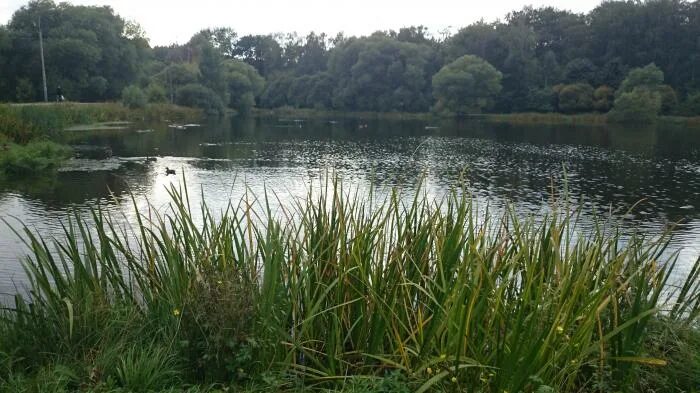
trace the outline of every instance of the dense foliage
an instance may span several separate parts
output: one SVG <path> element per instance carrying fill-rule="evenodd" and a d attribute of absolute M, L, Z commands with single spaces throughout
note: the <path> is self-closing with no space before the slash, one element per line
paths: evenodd
<path fill-rule="evenodd" d="M 432 81 L 441 68 L 466 55 L 479 57 L 502 74 L 501 91 L 478 109 L 499 112 L 608 112 L 613 106 L 613 97 L 632 92 L 639 81 L 634 69 L 654 68 L 653 75 L 661 101 L 660 115 L 685 115 L 698 113 L 693 99 L 700 90 L 700 2 L 682 0 L 624 1 L 604 2 L 585 15 L 548 7 L 523 9 L 509 13 L 504 19 L 492 22 L 480 21 L 462 28 L 453 35 L 432 36 L 423 26 L 402 28 L 398 31 L 380 31 L 366 37 L 329 36 L 315 33 L 302 37 L 292 34 L 238 36 L 232 28 L 203 29 L 183 45 L 150 48 L 139 26 L 116 15 L 110 7 L 85 7 L 43 0 L 34 0 L 17 11 L 7 26 L 0 27 L 0 101 L 33 101 L 42 98 L 38 50 L 38 22 L 41 18 L 47 64 L 49 92 L 52 97 L 60 84 L 70 100 L 91 101 L 119 99 L 124 86 L 135 85 L 145 90 L 151 102 L 183 102 L 176 94 L 184 85 L 199 84 L 215 92 L 227 108 L 246 113 L 254 106 L 373 111 L 444 112 L 440 89 L 433 91 Z M 473 102 L 454 103 L 459 107 L 473 107 Z M 621 85 L 630 72 L 629 84 Z"/>
<path fill-rule="evenodd" d="M 586 237 L 573 228 L 577 216 L 552 202 L 553 214 L 522 220 L 512 211 L 499 216 L 478 211 L 466 194 L 456 191 L 436 201 L 422 191 L 410 196 L 395 189 L 381 205 L 367 204 L 357 191 L 329 182 L 276 213 L 267 202 L 275 195 L 248 195 L 219 214 L 189 203 L 186 191 L 171 187 L 172 204 L 142 209 L 137 216 L 122 224 L 97 209 L 90 218 L 67 221 L 63 238 L 43 239 L 26 227 L 23 236 L 32 254 L 26 265 L 31 290 L 15 298 L 14 306 L 0 312 L 0 391 L 20 391 L 34 381 L 59 385 L 51 391 L 158 391 L 190 385 L 217 384 L 229 392 L 254 382 L 269 391 L 355 387 L 359 392 L 547 392 L 692 391 L 700 382 L 699 335 L 695 327 L 700 316 L 700 261 L 691 267 L 685 282 L 671 282 L 674 262 L 660 259 L 666 242 L 634 237 L 625 242 L 607 227 L 586 232 Z"/>
<path fill-rule="evenodd" d="M 502 74 L 481 58 L 471 55 L 465 55 L 443 67 L 433 78 L 432 82 L 434 95 L 437 100 L 436 107 L 438 112 L 446 111 L 456 113 L 478 113 L 493 106 L 493 101 L 502 88 L 501 84 Z"/>

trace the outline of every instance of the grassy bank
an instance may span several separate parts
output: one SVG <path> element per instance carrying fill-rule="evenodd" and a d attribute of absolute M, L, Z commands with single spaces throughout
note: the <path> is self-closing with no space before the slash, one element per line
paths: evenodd
<path fill-rule="evenodd" d="M 269 109 L 255 108 L 252 113 L 254 116 L 267 117 L 297 119 L 321 119 L 328 120 L 349 119 L 368 120 L 372 119 L 387 120 L 428 120 L 437 118 L 433 114 L 429 113 L 388 112 L 356 112 L 312 109 L 304 108 L 282 107 L 281 108 Z"/>
<path fill-rule="evenodd" d="M 263 117 L 297 119 L 317 119 L 332 120 L 343 119 L 372 120 L 411 120 L 434 121 L 447 118 L 430 113 L 378 112 L 347 112 L 309 109 L 285 107 L 274 109 L 257 109 L 252 113 L 256 116 Z M 607 114 L 595 113 L 572 114 L 554 113 L 541 113 L 531 112 L 528 113 L 478 114 L 464 116 L 464 119 L 480 120 L 497 123 L 506 123 L 516 125 L 569 125 L 592 126 L 604 126 L 608 124 Z M 656 122 L 662 124 L 667 123 L 700 129 L 700 117 L 660 116 Z"/>
<path fill-rule="evenodd" d="M 40 137 L 52 138 L 61 130 L 72 125 L 114 121 L 157 121 L 165 119 L 181 121 L 198 119 L 202 114 L 198 111 L 193 109 L 164 104 L 150 105 L 142 109 L 130 109 L 118 103 L 97 103 L 93 104 L 75 103 L 63 103 L 59 104 L 4 105 L 0 105 L 0 133 L 13 142 L 23 144 Z"/>
<path fill-rule="evenodd" d="M 86 220 L 76 216 L 66 225 L 65 237 L 52 241 L 25 229 L 21 234 L 33 252 L 25 265 L 32 284 L 30 294 L 15 297 L 15 304 L 0 317 L 0 390 L 15 391 L 40 384 L 54 384 L 57 391 L 157 391 L 195 385 L 195 392 L 209 387 L 273 391 L 326 389 L 359 392 L 419 391 L 524 392 L 671 391 L 676 388 L 689 391 L 700 387 L 700 367 L 697 324 L 700 313 L 700 261 L 683 283 L 670 283 L 673 261 L 660 260 L 665 243 L 636 237 L 623 244 L 616 232 L 602 228 L 583 234 L 575 230 L 576 214 L 553 214 L 538 221 L 517 218 L 513 212 L 479 214 L 468 198 L 456 192 L 436 201 L 420 193 L 402 196 L 396 190 L 379 206 L 336 183 L 324 186 L 276 214 L 266 202 L 275 194 L 245 197 L 217 215 L 200 206 L 190 207 L 186 190 L 170 189 L 172 201 L 168 212 L 143 211 L 127 229 L 99 210 Z"/>
<path fill-rule="evenodd" d="M 60 145 L 60 133 L 63 129 L 72 125 L 114 121 L 160 121 L 165 120 L 191 122 L 201 118 L 201 111 L 170 105 L 151 105 L 141 109 L 130 109 L 116 103 L 85 104 L 71 103 L 52 104 L 0 105 L 0 168 L 0 177 L 36 174 L 54 170 L 66 159 L 70 157 L 70 149 Z"/>
<path fill-rule="evenodd" d="M 607 124 L 607 116 L 604 114 L 593 113 L 587 114 L 572 114 L 550 113 L 513 113 L 511 114 L 487 114 L 479 117 L 488 121 L 515 124 L 532 125 L 541 124 L 554 125 L 558 124 L 567 125 L 591 125 L 598 126 Z"/>

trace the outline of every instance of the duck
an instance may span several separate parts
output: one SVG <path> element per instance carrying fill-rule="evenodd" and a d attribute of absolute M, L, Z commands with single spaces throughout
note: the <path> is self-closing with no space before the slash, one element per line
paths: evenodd
<path fill-rule="evenodd" d="M 166 176 L 171 175 L 175 175 L 176 173 L 177 172 L 173 169 L 169 169 L 168 167 L 164 168 L 166 169 Z"/>

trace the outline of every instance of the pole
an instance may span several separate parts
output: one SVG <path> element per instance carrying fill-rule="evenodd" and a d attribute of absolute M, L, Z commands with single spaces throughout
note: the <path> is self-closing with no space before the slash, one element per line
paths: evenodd
<path fill-rule="evenodd" d="M 43 36 L 41 26 L 41 18 L 39 17 L 38 25 L 39 31 L 39 40 L 40 52 L 42 71 L 43 84 L 43 88 L 44 102 L 48 102 L 48 96 L 46 76 L 45 65 L 43 45 Z"/>

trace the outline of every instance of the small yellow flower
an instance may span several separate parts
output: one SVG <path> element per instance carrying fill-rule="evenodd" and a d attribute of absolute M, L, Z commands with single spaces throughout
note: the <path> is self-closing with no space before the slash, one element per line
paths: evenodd
<path fill-rule="evenodd" d="M 562 333 L 564 332 L 564 328 L 561 326 L 557 326 L 556 331 L 557 329 L 557 332 L 561 334 Z"/>
<path fill-rule="evenodd" d="M 445 354 L 441 354 L 440 357 L 440 359 L 444 359 L 442 360 L 446 359 L 447 355 Z"/>
<path fill-rule="evenodd" d="M 431 375 L 433 372 L 432 368 L 428 367 L 426 370 L 427 374 Z"/>
<path fill-rule="evenodd" d="M 173 315 L 177 317 L 178 316 L 180 315 L 180 310 L 177 308 L 176 307 L 173 311 Z"/>
<path fill-rule="evenodd" d="M 453 376 L 451 379 L 452 384 L 453 383 L 456 383 L 457 382 L 457 378 Z"/>

